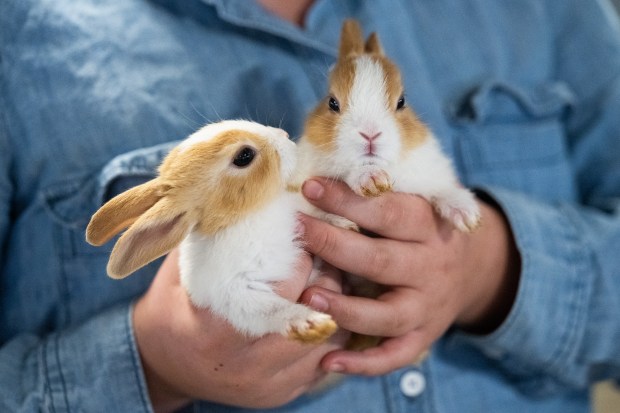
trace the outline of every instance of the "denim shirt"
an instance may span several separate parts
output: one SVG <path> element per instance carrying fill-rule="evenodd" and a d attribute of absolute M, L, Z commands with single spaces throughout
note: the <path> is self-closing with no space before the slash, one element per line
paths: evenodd
<path fill-rule="evenodd" d="M 351 377 L 328 391 L 304 396 L 274 412 L 497 412 L 588 412 L 588 386 L 595 380 L 620 376 L 620 29 L 610 5 L 603 0 L 524 0 L 316 1 L 301 29 L 271 16 L 252 1 L 244 0 L 3 0 L 0 17 L 0 412 L 152 412 L 131 325 L 131 302 L 147 289 L 159 262 L 122 281 L 108 279 L 104 271 L 112 243 L 97 249 L 84 241 L 84 229 L 93 211 L 116 193 L 153 177 L 157 166 L 174 143 L 207 122 L 225 118 L 245 118 L 284 128 L 299 137 L 306 114 L 326 92 L 326 73 L 335 60 L 340 26 L 345 16 L 357 17 L 367 32 L 378 31 L 387 53 L 402 69 L 409 103 L 434 131 L 457 168 L 462 182 L 496 201 L 508 217 L 523 263 L 517 300 L 505 322 L 489 336 L 470 336 L 453 328 L 434 345 L 431 355 L 420 367 L 407 367 L 382 377 Z M 236 412 L 244 410 L 197 401 L 189 410 L 199 412 Z"/>

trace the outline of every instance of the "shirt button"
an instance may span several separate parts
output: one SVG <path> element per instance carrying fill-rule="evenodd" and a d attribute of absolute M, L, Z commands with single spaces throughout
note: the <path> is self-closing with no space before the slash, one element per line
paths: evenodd
<path fill-rule="evenodd" d="M 401 376 L 400 383 L 400 390 L 405 396 L 413 398 L 418 396 L 425 390 L 426 382 L 424 375 L 420 371 L 416 370 L 411 370 L 406 372 Z"/>

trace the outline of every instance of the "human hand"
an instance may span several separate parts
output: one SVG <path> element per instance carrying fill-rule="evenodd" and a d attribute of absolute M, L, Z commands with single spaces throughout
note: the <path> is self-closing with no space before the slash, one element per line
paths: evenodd
<path fill-rule="evenodd" d="M 156 412 L 166 412 L 176 410 L 195 398 L 244 407 L 263 408 L 281 405 L 297 397 L 308 390 L 325 375 L 319 364 L 321 360 L 328 352 L 341 348 L 346 338 L 346 332 L 337 333 L 328 343 L 320 345 L 302 344 L 278 335 L 270 335 L 257 339 L 250 339 L 236 332 L 229 324 L 206 309 L 199 309 L 193 306 L 179 280 L 178 254 L 176 250 L 168 255 L 148 291 L 136 304 L 133 316 L 135 335 L 149 389 L 151 400 Z M 312 267 L 312 261 L 307 255 L 299 263 L 297 272 L 289 282 L 278 284 L 278 292 L 284 297 L 296 301 L 305 287 Z M 341 291 L 337 272 L 331 271 L 317 281 L 325 290 Z"/>
<path fill-rule="evenodd" d="M 302 190 L 310 202 L 324 211 L 345 217 L 381 237 L 373 238 L 356 232 L 335 227 L 308 216 L 302 218 L 307 250 L 340 269 L 386 286 L 388 290 L 375 299 L 348 296 L 314 286 L 304 292 L 301 300 L 318 310 L 331 314 L 340 327 L 361 334 L 386 337 L 379 346 L 359 352 L 340 350 L 327 354 L 321 364 L 326 370 L 355 374 L 376 375 L 385 373 L 412 363 L 453 324 L 477 333 L 490 332 L 502 322 L 511 308 L 518 284 L 519 258 L 509 227 L 502 214 L 492 206 L 481 202 L 482 225 L 475 233 L 467 234 L 454 230 L 452 226 L 438 217 L 428 202 L 417 196 L 400 193 L 387 193 L 377 198 L 366 198 L 355 195 L 344 183 L 317 178 L 306 182 Z"/>

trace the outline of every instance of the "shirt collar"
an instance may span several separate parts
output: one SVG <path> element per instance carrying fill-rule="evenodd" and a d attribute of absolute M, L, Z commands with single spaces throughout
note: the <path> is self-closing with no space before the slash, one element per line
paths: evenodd
<path fill-rule="evenodd" d="M 332 56 L 337 56 L 337 44 L 341 23 L 331 10 L 329 1 L 323 0 L 317 0 L 312 6 L 306 18 L 306 28 L 301 28 L 277 17 L 268 12 L 253 0 L 200 0 L 204 3 L 214 7 L 219 17 L 224 21 L 237 26 L 257 30 L 277 36 L 317 50 Z"/>

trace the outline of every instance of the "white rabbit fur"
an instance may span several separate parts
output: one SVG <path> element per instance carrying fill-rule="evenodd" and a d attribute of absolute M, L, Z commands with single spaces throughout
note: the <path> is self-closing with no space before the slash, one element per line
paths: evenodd
<path fill-rule="evenodd" d="M 296 163 L 295 145 L 284 131 L 247 121 L 223 121 L 200 129 L 178 145 L 163 161 L 157 178 L 129 190 L 110 200 L 95 213 L 87 229 L 87 241 L 94 245 L 101 245 L 125 228 L 129 227 L 116 243 L 108 264 L 108 274 L 114 278 L 122 278 L 180 245 L 179 263 L 182 283 L 195 306 L 206 308 L 230 322 L 240 332 L 255 338 L 270 333 L 278 333 L 303 342 L 320 342 L 326 340 L 337 328 L 330 316 L 280 297 L 276 292 L 277 282 L 285 280 L 295 273 L 295 265 L 303 249 L 296 239 L 296 216 L 301 197 L 296 193 L 287 191 L 287 182 L 293 173 Z M 236 165 L 244 159 L 250 159 L 247 165 Z M 243 158 L 243 152 L 248 150 L 253 156 Z"/>
<path fill-rule="evenodd" d="M 372 34 L 365 43 L 359 25 L 353 20 L 347 20 L 343 26 L 338 60 L 331 72 L 328 98 L 320 102 L 307 119 L 305 133 L 298 142 L 299 158 L 299 172 L 295 181 L 298 186 L 310 176 L 325 176 L 343 180 L 356 194 L 364 196 L 376 196 L 391 190 L 419 195 L 431 203 L 439 214 L 461 231 L 471 231 L 478 226 L 480 218 L 478 204 L 470 191 L 460 186 L 450 161 L 443 153 L 433 134 L 404 103 L 404 92 L 398 68 L 385 56 L 376 34 Z M 356 225 L 342 218 L 324 213 L 306 203 L 304 211 L 343 227 L 356 229 Z M 334 111 L 332 98 L 338 106 Z"/>
<path fill-rule="evenodd" d="M 208 307 L 214 312 L 223 316 L 240 331 L 251 336 L 259 336 L 273 332 L 285 335 L 308 334 L 316 326 L 331 322 L 331 318 L 325 314 L 315 312 L 300 304 L 294 304 L 274 293 L 274 283 L 285 280 L 291 276 L 300 253 L 300 245 L 294 241 L 296 235 L 294 231 L 299 198 L 293 193 L 283 192 L 264 208 L 243 218 L 236 224 L 220 231 L 212 236 L 205 236 L 197 232 L 190 233 L 180 246 L 181 283 L 186 289 L 193 303 L 199 307 Z M 301 341 L 314 341 L 308 338 Z"/>

